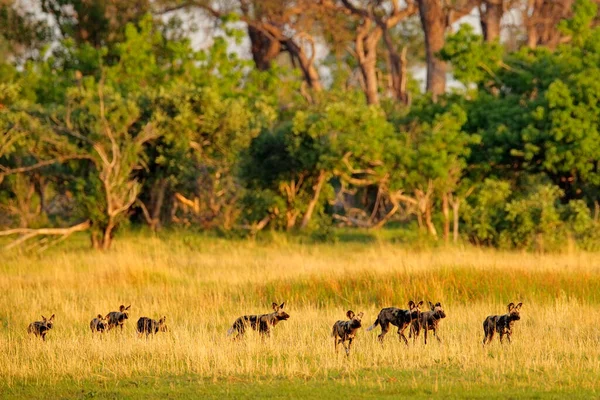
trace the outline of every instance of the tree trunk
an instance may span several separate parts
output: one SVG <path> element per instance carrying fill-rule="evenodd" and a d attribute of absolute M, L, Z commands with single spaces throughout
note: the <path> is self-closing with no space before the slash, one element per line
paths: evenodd
<path fill-rule="evenodd" d="M 449 243 L 450 225 L 449 199 L 448 197 L 449 197 L 448 193 L 444 193 L 442 196 L 442 213 L 444 218 L 444 222 L 443 235 L 444 241 L 447 245 Z"/>
<path fill-rule="evenodd" d="M 372 31 L 370 31 L 371 24 L 370 20 L 366 20 L 358 29 L 355 41 L 356 53 L 360 68 L 365 84 L 365 92 L 368 104 L 379 104 L 378 87 L 378 83 L 376 70 L 377 54 L 377 43 L 381 37 L 382 31 L 378 26 Z"/>
<path fill-rule="evenodd" d="M 432 205 L 430 200 L 428 198 L 427 208 L 426 206 L 425 215 L 425 222 L 429 233 L 436 239 L 437 239 L 437 231 L 432 221 Z"/>
<path fill-rule="evenodd" d="M 115 225 L 114 221 L 110 220 L 108 224 L 104 229 L 102 237 L 101 249 L 104 250 L 108 250 L 112 244 L 113 232 Z"/>
<path fill-rule="evenodd" d="M 258 70 L 265 71 L 269 69 L 273 60 L 279 55 L 282 50 L 280 42 L 267 36 L 267 35 L 255 27 L 248 25 L 248 34 L 250 39 L 252 56 Z"/>
<path fill-rule="evenodd" d="M 163 178 L 158 181 L 153 185 L 151 194 L 150 198 L 151 210 L 150 219 L 149 223 L 152 230 L 156 230 L 160 228 L 161 222 L 161 213 L 164 202 L 166 190 L 168 185 L 168 181 Z"/>
<path fill-rule="evenodd" d="M 479 8 L 480 16 L 480 22 L 484 39 L 488 43 L 499 40 L 501 31 L 501 20 L 503 16 L 504 10 L 503 0 L 485 0 Z"/>
<path fill-rule="evenodd" d="M 317 92 L 322 90 L 322 87 L 319 75 L 314 65 L 314 53 L 309 58 L 303 48 L 296 44 L 293 39 L 288 39 L 286 42 L 286 48 L 290 53 L 293 59 L 297 60 L 302 71 L 305 80 L 310 87 Z M 313 52 L 315 51 L 313 45 Z"/>
<path fill-rule="evenodd" d="M 459 231 L 459 214 L 460 200 L 458 197 L 453 201 L 452 205 L 453 209 L 453 241 L 455 244 L 458 243 Z"/>
<path fill-rule="evenodd" d="M 418 0 L 420 17 L 425 37 L 425 41 L 427 65 L 427 72 L 426 87 L 427 91 L 431 93 L 434 101 L 445 92 L 447 63 L 437 57 L 437 53 L 442 49 L 445 43 L 445 37 L 446 21 L 443 8 L 440 0 Z"/>
<path fill-rule="evenodd" d="M 552 49 L 560 43 L 561 37 L 561 32 L 557 27 L 560 20 L 570 17 L 573 3 L 573 0 L 563 0 L 559 1 L 549 0 L 529 0 L 523 18 L 527 33 L 527 45 L 533 49 L 539 46 L 545 46 Z"/>
<path fill-rule="evenodd" d="M 309 223 L 315 208 L 318 203 L 318 201 L 322 187 L 326 179 L 326 174 L 324 170 L 321 170 L 318 177 L 317 182 L 313 188 L 314 194 L 303 217 L 300 228 L 305 229 Z"/>
<path fill-rule="evenodd" d="M 408 104 L 408 97 L 406 89 L 407 76 L 406 71 L 406 59 L 407 49 L 406 47 L 402 48 L 400 55 L 396 49 L 387 28 L 384 32 L 384 39 L 388 55 L 388 61 L 390 69 L 391 81 L 391 87 L 394 98 L 404 104 Z"/>

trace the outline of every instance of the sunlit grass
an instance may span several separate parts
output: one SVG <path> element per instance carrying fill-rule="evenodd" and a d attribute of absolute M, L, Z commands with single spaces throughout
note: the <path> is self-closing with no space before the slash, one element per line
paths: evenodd
<path fill-rule="evenodd" d="M 493 388 L 496 393 L 518 389 L 597 390 L 600 367 L 600 331 L 594 322 L 600 320 L 600 255 L 590 254 L 544 255 L 505 253 L 472 249 L 439 249 L 416 252 L 386 243 L 314 245 L 281 242 L 269 243 L 167 237 L 162 239 L 134 237 L 114 243 L 116 248 L 106 253 L 55 249 L 45 255 L 6 254 L 0 267 L 0 352 L 9 362 L 0 363 L 0 391 L 20 386 L 46 387 L 65 381 L 83 384 L 90 381 L 104 384 L 128 378 L 192 376 L 207 382 L 253 382 L 284 378 L 312 382 L 335 382 L 354 386 L 367 375 L 371 386 L 383 388 L 400 379 L 404 388 L 457 393 Z M 360 331 L 350 358 L 334 353 L 330 327 L 350 309 L 365 312 L 364 329 L 373 322 L 381 306 L 405 306 L 409 299 L 441 301 L 448 316 L 441 324 L 442 345 L 433 340 L 426 346 L 420 341 L 407 347 L 400 343 L 394 330 L 389 331 L 383 348 L 375 341 L 380 328 L 372 332 Z M 243 341 L 233 342 L 224 334 L 236 317 L 245 313 L 267 313 L 272 301 L 286 301 L 290 319 L 276 327 L 270 340 L 263 340 L 251 331 Z M 513 345 L 481 346 L 483 320 L 488 314 L 503 313 L 508 302 L 523 301 L 522 320 L 516 323 Z M 92 337 L 88 323 L 96 314 L 116 310 L 120 304 L 132 304 L 130 318 L 123 331 L 110 332 L 103 337 Z M 134 327 L 139 316 L 159 317 L 166 314 L 170 332 L 147 340 L 137 338 Z M 56 313 L 56 324 L 44 343 L 26 335 L 28 322 Z"/>

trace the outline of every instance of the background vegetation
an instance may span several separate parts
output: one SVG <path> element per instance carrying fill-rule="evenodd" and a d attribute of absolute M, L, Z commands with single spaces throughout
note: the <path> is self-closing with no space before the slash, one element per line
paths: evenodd
<path fill-rule="evenodd" d="M 252 236 L 263 230 L 303 232 L 314 240 L 336 240 L 336 226 L 374 230 L 384 227 L 401 227 L 405 238 L 469 242 L 482 246 L 546 251 L 572 249 L 596 250 L 599 244 L 600 135 L 599 131 L 600 31 L 596 4 L 588 0 L 549 2 L 461 1 L 442 7 L 439 0 L 396 1 L 137 1 L 120 4 L 102 1 L 46 0 L 28 3 L 4 1 L 0 7 L 0 50 L 4 56 L 0 65 L 0 226 L 9 230 L 1 235 L 21 234 L 9 247 L 51 234 L 29 246 L 44 249 L 73 232 L 88 230 L 93 247 L 107 249 L 118 231 L 130 224 L 146 224 L 155 230 L 167 225 L 215 231 L 227 237 Z M 190 44 L 195 31 L 192 15 L 213 28 L 209 45 L 199 51 Z M 474 34 L 473 26 L 454 23 L 477 9 L 482 36 Z M 424 94 L 411 74 L 421 66 L 427 70 Z M 449 71 L 462 89 L 446 90 L 446 78 Z"/>

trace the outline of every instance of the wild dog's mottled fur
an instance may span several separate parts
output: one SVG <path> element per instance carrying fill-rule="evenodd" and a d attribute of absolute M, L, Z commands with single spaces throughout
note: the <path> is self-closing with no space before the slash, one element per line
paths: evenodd
<path fill-rule="evenodd" d="M 516 307 L 512 302 L 507 306 L 508 310 L 508 313 L 503 315 L 491 315 L 487 317 L 483 323 L 484 332 L 483 347 L 487 343 L 491 342 L 496 331 L 500 334 L 500 342 L 502 342 L 505 334 L 510 344 L 511 341 L 512 329 L 514 322 L 520 320 L 520 309 L 523 303 L 518 303 Z"/>
<path fill-rule="evenodd" d="M 345 350 L 347 355 L 349 355 L 351 346 L 356 334 L 356 332 L 361 326 L 361 320 L 364 314 L 361 312 L 356 316 L 353 311 L 349 310 L 346 315 L 350 319 L 347 321 L 339 320 L 334 323 L 332 331 L 332 337 L 334 338 L 335 350 L 337 353 L 337 347 L 340 342 Z M 348 345 L 346 348 L 345 342 L 348 341 Z"/>
<path fill-rule="evenodd" d="M 408 302 L 409 310 L 400 309 L 395 307 L 382 308 L 375 322 L 366 330 L 371 332 L 377 325 L 381 325 L 382 331 L 378 338 L 381 343 L 389 330 L 389 325 L 391 324 L 398 327 L 398 331 L 399 339 L 403 340 L 408 346 L 408 341 L 404 333 L 405 329 L 409 326 L 411 322 L 416 321 L 421 313 L 419 307 L 423 304 L 423 300 L 416 304 L 412 300 Z"/>
<path fill-rule="evenodd" d="M 90 324 L 90 328 L 93 334 L 97 332 L 104 333 L 108 328 L 108 323 L 107 319 L 100 314 L 98 314 L 95 318 L 91 320 Z"/>
<path fill-rule="evenodd" d="M 33 333 L 37 337 L 41 337 L 45 342 L 45 337 L 49 330 L 53 328 L 53 321 L 56 314 L 52 314 L 52 316 L 48 319 L 42 315 L 42 321 L 36 321 L 29 324 L 27 332 L 30 334 Z"/>
<path fill-rule="evenodd" d="M 437 330 L 440 320 L 446 317 L 446 315 L 441 305 L 439 302 L 434 305 L 430 302 L 429 303 L 431 309 L 430 311 L 422 312 L 417 320 L 412 323 L 410 334 L 414 334 L 414 340 L 416 341 L 420 333 L 421 329 L 424 329 L 424 343 L 427 344 L 427 339 L 428 331 L 432 330 L 434 335 L 439 343 L 441 340 L 437 334 Z"/>
<path fill-rule="evenodd" d="M 127 306 L 121 305 L 118 311 L 109 312 L 106 316 L 106 318 L 108 321 L 108 326 L 107 331 L 117 326 L 120 326 L 122 332 L 124 322 L 128 319 L 129 309 L 131 305 Z"/>
<path fill-rule="evenodd" d="M 287 320 L 290 316 L 284 310 L 285 302 L 280 305 L 274 302 L 272 305 L 274 312 L 268 314 L 256 315 L 245 315 L 236 319 L 231 328 L 227 332 L 228 336 L 237 331 L 236 339 L 243 336 L 248 326 L 249 326 L 254 330 L 258 330 L 261 335 L 270 336 L 270 328 L 275 326 L 281 321 Z"/>
<path fill-rule="evenodd" d="M 147 338 L 149 334 L 155 334 L 159 332 L 167 332 L 168 330 L 166 323 L 166 316 L 164 316 L 157 321 L 146 317 L 141 317 L 137 322 L 137 327 L 138 337 L 142 337 L 145 332 Z"/>

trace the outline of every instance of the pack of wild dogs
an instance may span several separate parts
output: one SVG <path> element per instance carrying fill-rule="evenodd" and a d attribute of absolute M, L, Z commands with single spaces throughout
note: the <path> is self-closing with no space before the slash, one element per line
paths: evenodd
<path fill-rule="evenodd" d="M 408 340 L 405 334 L 406 329 L 409 329 L 409 338 L 412 337 L 415 342 L 423 331 L 424 343 L 427 344 L 428 331 L 432 331 L 434 337 L 441 343 L 438 331 L 441 320 L 446 318 L 446 314 L 440 302 L 435 303 L 429 302 L 429 310 L 421 311 L 424 302 L 415 303 L 412 299 L 408 304 L 408 309 L 402 309 L 395 307 L 389 307 L 381 309 L 375 321 L 366 331 L 371 331 L 380 325 L 381 331 L 377 338 L 381 344 L 392 325 L 398 328 L 397 332 L 400 340 L 408 345 Z M 249 327 L 263 336 L 269 338 L 271 330 L 280 322 L 287 320 L 290 316 L 285 309 L 285 302 L 280 304 L 272 303 L 273 313 L 243 315 L 237 318 L 227 332 L 228 336 L 235 335 L 234 339 L 241 339 Z M 507 307 L 508 313 L 500 315 L 490 315 L 483 321 L 484 338 L 482 342 L 484 346 L 491 341 L 497 332 L 500 336 L 500 343 L 506 337 L 510 343 L 514 323 L 520 319 L 520 311 L 522 303 L 515 304 L 511 302 Z M 351 310 L 346 312 L 347 320 L 339 320 L 334 323 L 331 334 L 334 340 L 335 351 L 337 351 L 340 343 L 348 356 L 357 332 L 362 326 L 363 312 L 356 314 Z M 122 331 L 125 323 L 129 316 L 130 305 L 126 307 L 122 304 L 117 311 L 112 311 L 105 315 L 99 314 L 91 320 L 90 327 L 92 334 L 101 334 L 117 327 Z M 168 332 L 165 315 L 157 321 L 147 317 L 139 317 L 136 328 L 139 337 L 154 335 L 160 332 Z M 42 316 L 42 321 L 36 321 L 31 323 L 28 328 L 28 332 L 45 340 L 47 334 L 53 327 L 55 314 L 48 318 Z"/>

